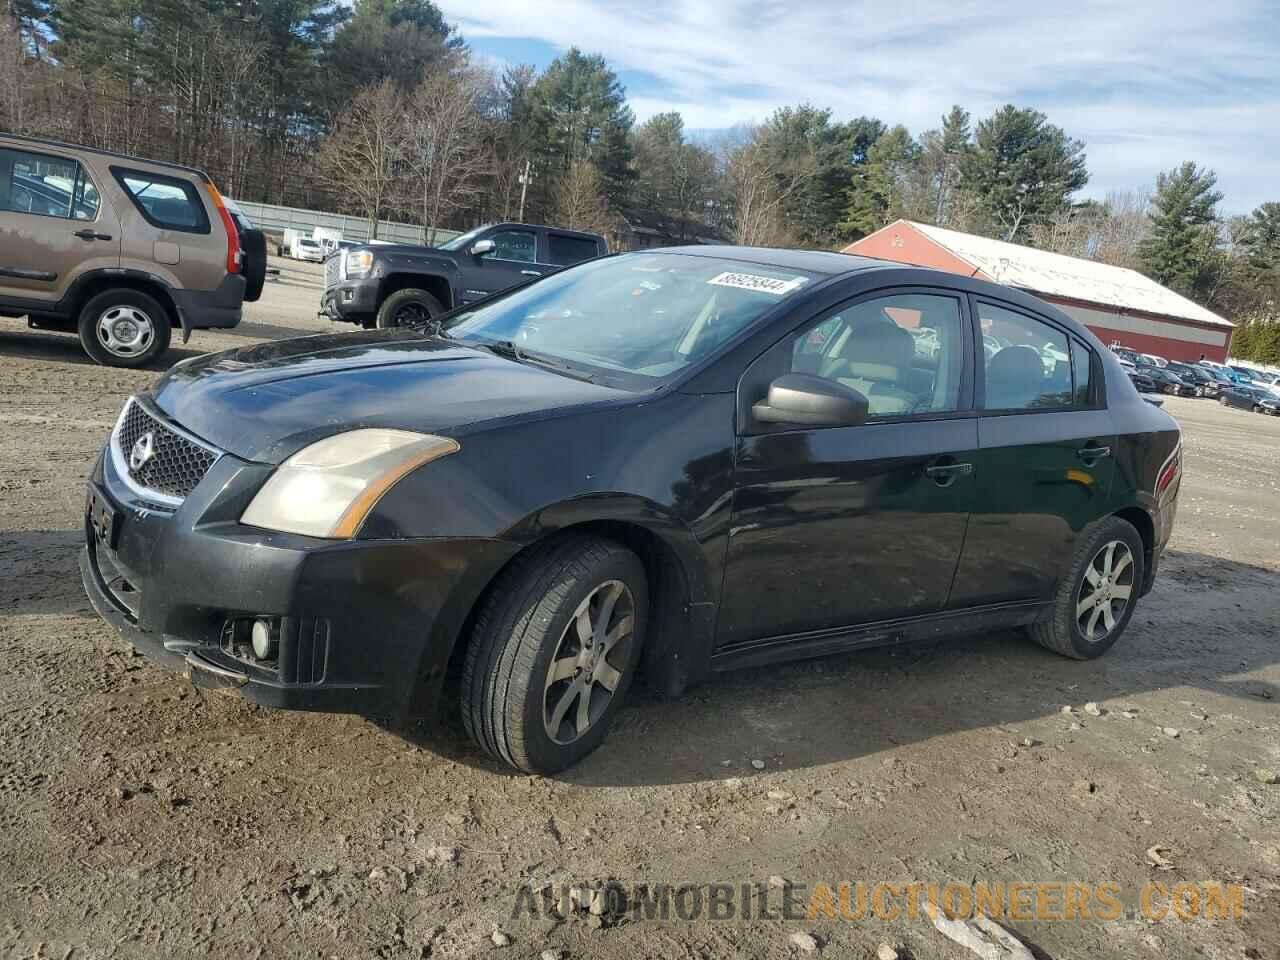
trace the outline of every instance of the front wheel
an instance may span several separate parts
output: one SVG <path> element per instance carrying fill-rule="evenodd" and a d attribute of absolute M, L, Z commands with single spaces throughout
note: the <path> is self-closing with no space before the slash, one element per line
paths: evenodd
<path fill-rule="evenodd" d="M 98 363 L 111 366 L 134 368 L 146 366 L 167 350 L 170 344 L 172 329 L 168 313 L 160 303 L 147 294 L 128 288 L 119 288 L 105 291 L 91 298 L 82 308 L 78 323 L 78 330 L 81 343 L 87 354 Z"/>
<path fill-rule="evenodd" d="M 426 323 L 444 312 L 444 308 L 432 294 L 420 289 L 409 288 L 397 291 L 386 298 L 377 313 L 376 324 L 378 328 L 393 328 Z"/>
<path fill-rule="evenodd" d="M 478 614 L 466 654 L 460 693 L 464 724 L 470 737 L 494 757 L 528 773 L 551 774 L 564 769 L 591 753 L 603 740 L 636 670 L 647 620 L 648 598 L 645 570 L 636 555 L 616 542 L 583 534 L 556 541 L 520 557 L 498 579 Z"/>
<path fill-rule="evenodd" d="M 1031 636 L 1042 646 L 1074 659 L 1094 659 L 1109 650 L 1123 633 L 1132 615 L 1145 576 L 1145 549 L 1139 533 L 1130 523 L 1117 517 L 1109 517 L 1085 532 L 1077 548 L 1070 568 L 1059 585 L 1050 614 L 1031 627 Z"/>

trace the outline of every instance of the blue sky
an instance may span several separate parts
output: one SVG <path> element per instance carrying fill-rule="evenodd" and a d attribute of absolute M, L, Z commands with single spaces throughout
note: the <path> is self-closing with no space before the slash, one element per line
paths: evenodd
<path fill-rule="evenodd" d="M 906 125 L 915 133 L 934 126 L 954 102 L 981 118 L 1005 102 L 1039 108 L 1071 135 L 1086 141 L 1091 180 L 1083 195 L 1101 197 L 1110 189 L 1149 186 L 1158 172 L 1188 159 L 1217 170 L 1227 212 L 1246 212 L 1265 200 L 1280 200 L 1280 0 L 1187 0 L 1183 3 L 1026 0 L 897 0 L 893 2 L 738 0 L 698 3 L 664 0 L 436 0 L 478 54 L 493 63 L 531 63 L 541 68 L 572 44 L 605 55 L 620 75 L 638 119 L 675 108 L 693 130 L 714 130 L 763 120 L 777 107 L 806 101 L 831 108 L 838 119 L 867 114 Z"/>

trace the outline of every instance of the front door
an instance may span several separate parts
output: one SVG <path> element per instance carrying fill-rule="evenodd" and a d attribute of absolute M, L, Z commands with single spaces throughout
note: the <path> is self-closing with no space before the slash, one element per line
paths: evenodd
<path fill-rule="evenodd" d="M 979 300 L 973 303 L 987 346 L 978 382 L 979 403 L 984 412 L 978 422 L 977 497 L 952 595 L 952 606 L 1049 599 L 1072 556 L 1077 536 L 1086 525 L 1106 513 L 1114 471 L 1116 436 L 1101 390 L 1101 363 L 1087 344 L 1045 319 L 1007 306 Z"/>
<path fill-rule="evenodd" d="M 548 272 L 537 261 L 537 233 L 534 229 L 502 228 L 480 238 L 494 242 L 494 250 L 478 256 L 464 250 L 460 263 L 462 302 L 470 302 L 519 284 Z"/>
<path fill-rule="evenodd" d="M 971 400 L 972 333 L 962 296 L 932 288 L 877 295 L 838 307 L 767 352 L 744 376 L 740 390 L 764 394 L 771 379 L 789 371 L 830 377 L 865 394 L 870 414 L 864 425 L 820 428 L 757 424 L 750 420 L 750 403 L 740 398 L 733 509 L 717 641 L 721 650 L 754 642 L 796 643 L 828 631 L 940 611 L 945 607 L 962 546 L 973 493 L 977 427 Z"/>
<path fill-rule="evenodd" d="M 39 149 L 0 147 L 0 232 L 7 238 L 0 246 L 0 298 L 39 309 L 37 305 L 55 304 L 65 295 L 71 282 L 84 271 L 101 268 L 115 269 L 119 266 L 120 232 L 114 211 L 104 200 L 85 168 L 75 159 Z"/>

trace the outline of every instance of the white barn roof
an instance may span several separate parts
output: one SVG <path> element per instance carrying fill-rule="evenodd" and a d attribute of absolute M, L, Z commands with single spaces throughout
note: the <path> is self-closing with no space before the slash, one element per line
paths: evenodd
<path fill-rule="evenodd" d="M 910 221 L 903 221 L 955 255 L 970 263 L 996 282 L 1038 293 L 1183 319 L 1223 327 L 1234 327 L 1231 322 L 1161 285 L 1137 271 Z"/>

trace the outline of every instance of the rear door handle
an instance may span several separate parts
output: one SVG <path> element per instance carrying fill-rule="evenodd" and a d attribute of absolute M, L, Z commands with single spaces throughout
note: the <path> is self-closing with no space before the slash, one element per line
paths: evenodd
<path fill-rule="evenodd" d="M 542 276 L 542 273 L 538 271 L 525 269 L 526 270 L 521 270 L 521 274 L 527 276 L 538 277 Z"/>
<path fill-rule="evenodd" d="M 1082 448 L 1077 451 L 1077 456 L 1083 461 L 1090 462 L 1107 457 L 1111 455 L 1111 446 L 1089 446 Z"/>
<path fill-rule="evenodd" d="M 87 241 L 97 240 L 110 241 L 113 237 L 110 235 L 99 233 L 89 229 L 84 229 L 74 233 L 74 236 Z"/>

